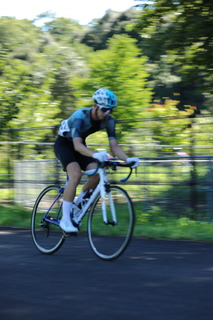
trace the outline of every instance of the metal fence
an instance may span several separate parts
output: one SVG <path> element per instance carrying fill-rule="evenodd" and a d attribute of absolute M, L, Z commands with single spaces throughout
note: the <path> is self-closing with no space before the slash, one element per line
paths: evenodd
<path fill-rule="evenodd" d="M 129 192 L 137 208 L 137 213 L 158 213 L 170 217 L 188 217 L 199 220 L 209 221 L 213 219 L 213 156 L 202 156 L 193 158 L 179 157 L 152 157 L 140 157 L 140 165 L 137 170 L 124 185 L 125 189 Z M 58 184 L 62 186 L 65 182 L 66 176 L 61 167 L 58 161 L 54 160 L 18 160 L 14 161 L 14 176 L 9 185 L 7 178 L 4 183 L 1 180 L 1 191 L 4 195 L 3 203 L 13 202 L 32 208 L 36 198 L 42 189 L 48 185 L 53 184 Z M 126 175 L 128 169 L 124 168 L 114 172 L 109 172 L 109 179 L 111 183 L 117 184 L 121 184 L 120 179 Z M 80 183 L 83 184 L 86 178 L 84 177 Z M 78 189 L 80 192 L 81 184 Z"/>
<path fill-rule="evenodd" d="M 128 155 L 140 157 L 140 166 L 125 185 L 133 200 L 138 213 L 162 214 L 171 217 L 177 217 L 184 216 L 207 221 L 213 219 L 213 137 L 211 122 L 213 118 L 208 118 L 206 122 L 200 120 L 192 119 L 193 123 L 183 145 L 165 145 L 155 142 L 150 135 L 150 123 L 156 120 L 150 118 L 148 122 L 137 122 L 137 130 L 132 126 L 129 130 L 129 143 L 121 144 L 122 148 Z M 4 130 L 0 144 L 0 204 L 17 203 L 31 208 L 38 194 L 47 184 L 63 184 L 65 180 L 65 175 L 53 152 L 53 141 L 56 134 L 56 127 L 50 127 L 47 136 L 41 141 L 38 137 L 43 128 Z M 117 183 L 126 174 L 126 168 L 109 174 L 110 182 Z M 93 149 L 108 149 L 108 145 L 98 142 L 94 139 L 89 141 L 89 146 Z M 117 125 L 118 133 L 122 131 L 122 120 Z M 140 135 L 140 144 L 138 140 L 138 135 Z M 124 121 L 128 123 L 129 119 Z"/>

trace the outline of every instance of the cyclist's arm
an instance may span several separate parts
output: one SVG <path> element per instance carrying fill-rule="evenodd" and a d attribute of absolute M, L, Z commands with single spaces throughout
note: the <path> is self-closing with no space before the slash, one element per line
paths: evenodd
<path fill-rule="evenodd" d="M 128 157 L 123 151 L 120 147 L 116 139 L 115 128 L 115 120 L 112 118 L 110 118 L 107 122 L 107 126 L 106 126 L 109 142 L 112 153 L 121 160 L 127 161 L 126 160 Z"/>
<path fill-rule="evenodd" d="M 126 160 L 128 157 L 123 151 L 120 147 L 119 144 L 118 144 L 116 139 L 113 139 L 109 141 L 111 150 L 114 155 L 115 156 L 119 158 L 121 160 L 126 161 Z"/>
<path fill-rule="evenodd" d="M 73 142 L 75 150 L 83 155 L 87 156 L 92 157 L 92 156 L 94 152 L 87 148 L 83 143 L 83 141 L 81 137 L 75 137 L 77 138 L 73 138 Z"/>

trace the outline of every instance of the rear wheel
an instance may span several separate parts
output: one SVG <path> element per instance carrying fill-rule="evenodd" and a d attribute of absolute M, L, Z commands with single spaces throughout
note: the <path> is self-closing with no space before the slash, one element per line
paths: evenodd
<path fill-rule="evenodd" d="M 134 217 L 134 212 L 132 203 L 130 198 L 125 190 L 120 187 L 116 186 L 110 186 L 109 192 L 106 195 L 106 209 L 108 222 L 104 223 L 103 219 L 102 210 L 102 198 L 98 195 L 91 209 L 88 219 L 88 237 L 90 245 L 94 253 L 100 258 L 104 260 L 112 260 L 120 256 L 124 251 L 127 247 L 131 239 L 133 231 L 135 218 Z"/>
<path fill-rule="evenodd" d="M 65 237 L 59 227 L 59 220 L 61 219 L 62 211 L 62 207 L 63 189 L 58 186 L 49 186 L 43 190 L 38 197 L 33 208 L 31 222 L 31 228 L 32 238 L 35 245 L 39 251 L 45 254 L 51 254 L 57 251 L 62 245 L 65 239 Z"/>

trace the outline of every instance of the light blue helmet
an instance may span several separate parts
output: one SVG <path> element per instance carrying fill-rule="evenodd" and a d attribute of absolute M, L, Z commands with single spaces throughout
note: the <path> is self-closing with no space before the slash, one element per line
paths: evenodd
<path fill-rule="evenodd" d="M 101 108 L 105 107 L 108 108 L 113 108 L 117 106 L 117 98 L 115 94 L 111 90 L 104 88 L 99 88 L 93 95 L 93 97 L 92 97 L 96 104 Z"/>

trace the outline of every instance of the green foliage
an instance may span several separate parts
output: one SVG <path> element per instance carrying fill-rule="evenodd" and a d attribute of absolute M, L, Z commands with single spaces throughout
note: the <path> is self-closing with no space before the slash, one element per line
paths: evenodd
<path fill-rule="evenodd" d="M 26 20 L 18 20 L 14 18 L 2 17 L 0 20 L 0 51 L 4 50 L 10 54 L 9 58 L 14 57 L 24 60 L 31 58 L 34 54 L 37 49 L 38 42 L 39 38 L 39 31 L 30 21 Z"/>
<path fill-rule="evenodd" d="M 76 93 L 82 98 L 86 96 L 91 97 L 93 93 L 97 88 L 104 87 L 111 89 L 117 94 L 118 100 L 118 106 L 115 110 L 114 114 L 116 119 L 123 119 L 138 118 L 145 115 L 147 106 L 150 104 L 151 98 L 151 90 L 147 86 L 147 82 L 148 74 L 145 70 L 146 57 L 140 56 L 140 52 L 135 43 L 135 40 L 126 35 L 116 35 L 108 41 L 108 49 L 97 51 L 90 55 L 87 63 L 90 68 L 88 78 L 80 79 L 76 79 L 75 86 L 82 90 Z M 126 130 L 134 124 L 129 123 L 123 125 L 123 130 Z M 88 97 L 87 100 L 85 98 L 85 105 L 88 105 Z M 79 104 L 83 104 L 81 99 Z"/>
<path fill-rule="evenodd" d="M 60 112 L 58 115 L 59 120 L 69 117 L 75 108 L 75 102 L 74 89 L 72 82 L 72 77 L 82 77 L 85 73 L 87 69 L 85 58 L 91 50 L 84 45 L 80 44 L 80 40 L 83 32 L 83 27 L 71 19 L 61 18 L 55 18 L 45 24 L 45 31 L 42 38 L 43 42 L 42 50 L 48 60 L 48 64 L 53 74 L 53 80 L 50 89 L 53 100 L 59 101 Z"/>
<path fill-rule="evenodd" d="M 154 222 L 152 221 L 150 222 L 146 214 L 137 214 L 136 219 L 136 223 L 134 232 L 134 236 L 141 237 L 153 238 L 166 239 L 186 239 L 206 241 L 213 241 L 212 230 L 212 223 L 202 223 L 194 221 L 184 217 L 176 220 L 167 220 L 166 218 L 162 217 Z M 0 206 L 0 225 L 3 226 L 27 228 L 28 229 L 30 228 L 31 212 L 20 206 Z M 84 220 L 81 228 L 81 232 L 86 232 L 86 220 Z"/>
<path fill-rule="evenodd" d="M 2 51 L 6 53 L 3 57 L 3 61 L 1 70 L 0 85 L 2 113 L 1 114 L 1 125 L 10 128 L 23 128 L 32 126 L 40 126 L 44 124 L 51 125 L 55 123 L 53 119 L 59 112 L 57 105 L 57 101 L 53 101 L 50 92 L 50 86 L 52 82 L 52 74 L 46 66 L 46 58 L 38 52 L 40 37 L 36 27 L 26 20 L 22 21 L 6 18 L 0 19 L 0 30 L 3 40 L 1 43 L 2 47 Z"/>
<path fill-rule="evenodd" d="M 26 64 L 27 58 L 31 63 L 34 62 L 35 52 L 37 49 L 36 45 L 38 40 L 38 33 L 36 28 L 27 20 L 20 21 L 13 18 L 0 18 L 0 94 L 0 127 L 2 128 L 19 113 L 19 105 L 21 102 L 23 93 L 19 89 L 19 85 L 23 87 L 22 83 L 25 72 L 29 75 L 29 70 Z"/>
<path fill-rule="evenodd" d="M 1 133 L 1 129 L 3 129 L 6 125 L 18 112 L 17 102 L 19 101 L 19 98 L 16 93 L 11 90 L 12 84 L 11 85 L 11 80 L 4 76 L 1 77 L 0 88 L 0 135 Z"/>
<path fill-rule="evenodd" d="M 29 228 L 30 226 L 31 215 L 31 211 L 27 210 L 21 206 L 0 206 L 0 225 L 3 226 L 8 226 L 25 228 Z"/>
<path fill-rule="evenodd" d="M 67 45 L 68 43 L 71 44 L 79 43 L 81 39 L 84 28 L 77 22 L 71 19 L 67 18 L 59 17 L 61 18 L 55 18 L 45 24 L 45 28 L 54 38 L 57 42 L 63 43 Z"/>
<path fill-rule="evenodd" d="M 205 2 L 177 1 L 159 0 L 153 4 L 145 6 L 138 17 L 138 10 L 131 10 L 121 13 L 116 13 L 109 10 L 102 19 L 94 21 L 86 28 L 71 19 L 63 18 L 57 18 L 51 13 L 42 13 L 38 19 L 49 19 L 42 28 L 36 27 L 31 21 L 5 17 L 0 18 L 0 130 L 13 128 L 46 127 L 43 131 L 34 131 L 29 134 L 23 130 L 15 133 L 11 139 L 22 140 L 53 141 L 55 133 L 47 127 L 58 125 L 62 119 L 67 118 L 77 107 L 92 106 L 91 96 L 98 87 L 107 87 L 115 91 L 118 97 L 119 104 L 114 113 L 116 120 L 135 119 L 141 118 L 146 119 L 152 117 L 159 118 L 157 125 L 153 124 L 141 134 L 141 122 L 121 122 L 118 126 L 118 136 L 121 142 L 132 143 L 131 129 L 135 137 L 138 132 L 137 142 L 141 143 L 146 135 L 153 135 L 152 140 L 161 144 L 168 143 L 184 143 L 190 121 L 188 109 L 184 105 L 190 105 L 206 107 L 212 104 L 212 76 L 209 71 L 212 67 L 211 33 L 212 29 L 212 4 Z M 211 138 L 211 123 L 208 124 L 209 133 L 201 133 L 203 144 Z M 150 111 L 150 105 L 153 94 L 155 99 L 159 100 Z M 197 129 L 202 132 L 202 118 L 198 122 Z M 174 117 L 182 117 L 176 128 Z M 104 137 L 101 133 L 99 141 L 104 142 Z M 164 111 L 158 110 L 160 103 L 163 107 Z M 178 114 L 178 109 L 186 111 Z M 171 97 L 174 101 L 167 99 L 163 97 Z M 89 46 L 96 50 L 95 53 Z M 179 99 L 180 103 L 175 102 Z"/>
<path fill-rule="evenodd" d="M 92 48 L 96 51 L 96 50 L 100 50 L 107 49 L 107 41 L 111 38 L 116 34 L 126 34 L 134 38 L 138 39 L 139 35 L 136 31 L 132 29 L 128 29 L 128 25 L 134 22 L 137 16 L 138 12 L 134 9 L 130 9 L 122 13 L 113 11 L 109 9 L 102 18 L 93 20 L 88 29 L 82 39 L 81 42 Z"/>
<path fill-rule="evenodd" d="M 205 67 L 207 72 L 210 71 L 209 67 L 212 67 L 212 59 L 211 40 L 213 30 L 212 19 L 213 19 L 212 10 L 213 6 L 211 2 L 199 0 L 195 1 L 183 0 L 179 1 L 171 0 L 157 0 L 155 3 L 149 6 L 145 7 L 141 14 L 141 18 L 138 22 L 138 27 L 143 33 L 143 37 L 150 39 L 146 44 L 155 48 L 154 54 L 159 56 L 167 51 L 173 51 L 177 54 L 178 52 L 178 59 L 188 61 L 187 65 L 195 64 L 199 67 Z"/>
<path fill-rule="evenodd" d="M 75 48 L 64 47 L 54 45 L 49 48 L 47 53 L 51 63 L 50 63 L 53 70 L 53 81 L 50 87 L 51 94 L 53 99 L 59 101 L 59 105 L 60 111 L 58 117 L 62 119 L 69 117 L 71 113 L 75 110 L 76 99 L 74 93 L 75 89 L 72 82 L 73 77 L 81 77 L 86 71 L 86 66 L 84 60 L 80 54 L 79 50 L 75 50 Z"/>
<path fill-rule="evenodd" d="M 1 128 L 21 128 L 45 126 L 46 127 L 58 124 L 63 117 L 69 116 L 74 107 L 75 99 L 73 95 L 73 89 L 70 79 L 79 72 L 79 66 L 82 73 L 84 69 L 84 61 L 79 55 L 82 51 L 82 57 L 87 50 L 83 50 L 83 45 L 76 46 L 77 40 L 73 41 L 73 48 L 69 48 L 70 43 L 74 33 L 80 27 L 77 23 L 67 19 L 55 19 L 54 22 L 48 24 L 48 31 L 43 31 L 35 27 L 31 22 L 26 20 L 20 21 L 8 18 L 1 18 L 0 23 L 1 44 L 0 67 L 1 115 L 0 120 Z M 34 135 L 24 131 L 16 137 L 16 140 L 23 139 L 45 140 L 51 131 L 47 129 Z M 56 41 L 61 29 L 61 35 L 60 40 Z"/>
<path fill-rule="evenodd" d="M 155 221 L 151 220 L 149 215 L 141 213 L 137 215 L 136 224 L 134 234 L 136 236 L 141 236 L 149 238 L 168 239 L 177 239 L 207 241 L 213 241 L 212 228 L 212 223 L 202 222 L 198 222 L 190 219 L 186 217 L 182 217 L 178 219 L 168 219 L 163 216 L 159 216 Z"/>
<path fill-rule="evenodd" d="M 152 126 L 151 124 L 153 140 L 160 144 L 167 145 L 171 145 L 188 144 L 191 142 L 186 140 L 190 135 L 189 129 L 191 126 L 191 120 L 190 116 L 195 112 L 189 107 L 184 111 L 179 111 L 177 107 L 178 101 L 166 99 L 164 104 L 154 103 L 149 109 L 150 116 L 156 119 L 157 117 L 160 121 L 153 121 Z"/>
<path fill-rule="evenodd" d="M 202 106 L 204 98 L 204 93 L 209 92 L 208 97 L 212 96 L 212 69 L 213 57 L 212 44 L 213 22 L 213 7 L 211 1 L 197 1 L 183 0 L 179 1 L 171 0 L 156 0 L 154 4 L 146 5 L 135 27 L 141 34 L 142 38 L 141 44 L 144 52 L 154 64 L 153 72 L 150 68 L 156 91 L 159 97 L 167 96 L 173 92 L 181 92 L 181 104 L 190 104 Z M 163 65 L 163 73 L 166 68 L 171 82 L 167 82 L 168 77 L 160 78 Z M 211 105 L 208 105 L 209 109 L 211 109 Z"/>

